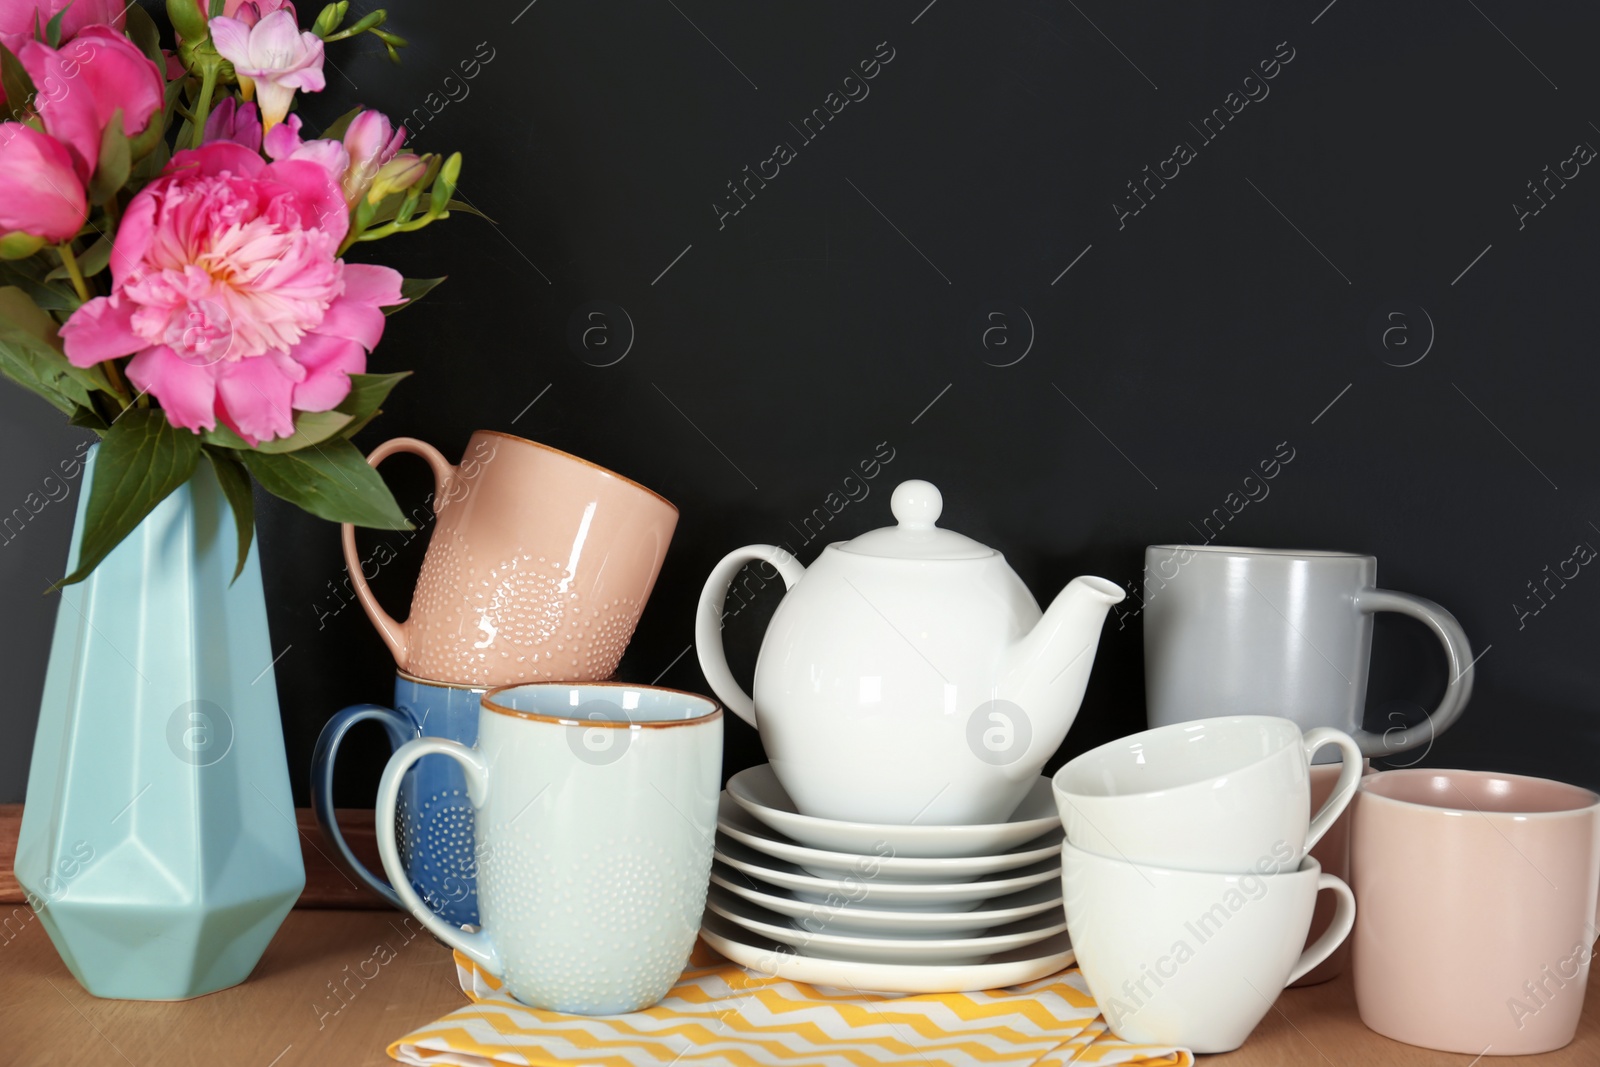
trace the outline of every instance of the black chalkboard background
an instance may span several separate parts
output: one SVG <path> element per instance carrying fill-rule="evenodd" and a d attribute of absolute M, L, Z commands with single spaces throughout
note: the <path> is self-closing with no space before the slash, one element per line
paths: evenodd
<path fill-rule="evenodd" d="M 458 456 L 474 428 L 506 429 L 583 455 L 655 487 L 683 509 L 678 536 L 621 671 L 626 679 L 703 689 L 690 637 L 701 580 L 723 552 L 750 542 L 791 541 L 805 563 L 828 541 L 885 524 L 893 484 L 926 477 L 945 491 L 945 524 L 1001 549 L 1041 600 L 1081 572 L 1137 583 L 1145 543 L 1187 540 L 1284 441 L 1295 459 L 1228 523 L 1218 542 L 1375 552 L 1383 584 L 1438 600 L 1457 614 L 1482 658 L 1466 716 L 1422 757 L 1425 763 L 1537 773 L 1600 788 L 1600 573 L 1530 590 L 1584 545 L 1600 545 L 1593 314 L 1600 178 L 1586 162 L 1599 142 L 1593 5 L 1325 0 L 1279 4 L 936 3 L 492 2 L 390 1 L 391 26 L 413 43 L 396 69 L 370 44 L 330 49 L 327 92 L 302 103 L 311 130 L 360 101 L 409 118 L 417 148 L 466 153 L 461 193 L 496 222 L 461 215 L 416 237 L 376 246 L 409 276 L 451 276 L 425 302 L 393 319 L 371 367 L 416 371 L 358 444 L 415 434 Z M 262 498 L 259 527 L 289 758 L 302 805 L 314 736 L 337 707 L 391 696 L 393 664 L 358 608 L 334 596 L 344 574 L 335 528 Z M 0 663 L 6 672 L 0 801 L 21 800 L 55 602 L 38 592 L 63 569 L 73 504 L 52 501 L 0 546 Z M 1128 610 L 1109 621 L 1087 698 L 1060 758 L 1143 725 L 1140 618 Z M 0 514 L 22 505 L 79 439 L 43 405 L 10 386 L 0 389 Z M 1389 726 L 1438 698 L 1446 668 L 1420 625 L 1383 617 L 1377 636 L 1368 726 Z M 821 540 L 800 548 L 795 528 L 875 453 L 893 454 L 866 496 L 833 515 Z M 385 753 L 378 733 L 352 747 L 340 803 L 368 802 Z M 392 612 L 404 612 L 424 540 L 385 536 L 402 556 L 376 582 Z M 735 670 L 747 677 L 775 591 L 727 631 Z M 763 759 L 754 731 L 728 721 L 728 770 Z M 408 509 L 427 492 L 421 463 L 386 466 Z M 731 196 L 746 167 L 777 176 Z"/>

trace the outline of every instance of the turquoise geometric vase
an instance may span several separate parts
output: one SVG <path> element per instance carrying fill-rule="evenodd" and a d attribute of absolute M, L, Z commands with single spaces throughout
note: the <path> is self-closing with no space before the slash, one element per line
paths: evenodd
<path fill-rule="evenodd" d="M 234 985 L 246 979 L 305 884 L 281 726 L 258 555 L 253 545 L 244 572 L 233 582 L 237 548 L 233 516 L 208 461 L 203 458 L 190 482 L 167 498 L 81 583 L 64 588 L 58 609 L 15 864 L 16 876 L 57 950 L 77 981 L 99 998 L 183 1000 Z M 83 475 L 68 574 L 75 566 L 94 465 L 92 455 Z"/>

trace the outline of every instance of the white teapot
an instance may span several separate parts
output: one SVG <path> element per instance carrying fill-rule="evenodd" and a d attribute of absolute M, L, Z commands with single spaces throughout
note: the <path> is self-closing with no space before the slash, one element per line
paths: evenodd
<path fill-rule="evenodd" d="M 1015 810 L 1062 741 L 1080 707 L 1107 610 L 1125 597 L 1122 588 L 1102 577 L 1077 577 L 1044 612 L 999 552 L 935 524 L 942 510 L 942 494 L 928 481 L 907 481 L 895 488 L 890 505 L 898 524 L 828 545 L 808 570 L 775 545 L 752 545 L 730 553 L 712 570 L 699 601 L 695 641 L 704 675 L 725 705 L 759 730 L 775 774 L 802 814 L 860 822 L 942 825 L 1002 822 Z M 721 640 L 723 606 L 730 583 L 746 564 L 762 560 L 775 567 L 788 590 L 767 628 L 756 667 L 753 702 L 730 674 Z"/>

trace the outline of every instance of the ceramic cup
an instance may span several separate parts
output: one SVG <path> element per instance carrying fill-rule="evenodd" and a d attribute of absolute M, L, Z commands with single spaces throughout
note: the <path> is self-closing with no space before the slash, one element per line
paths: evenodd
<path fill-rule="evenodd" d="M 427 460 L 436 479 L 432 503 L 437 518 L 405 623 L 395 621 L 380 607 L 367 582 L 351 525 L 342 527 L 344 554 L 357 598 L 390 648 L 400 669 L 414 676 L 485 687 L 532 680 L 601 680 L 612 676 L 653 587 L 679 515 L 673 504 L 637 483 L 577 457 L 528 440 L 492 431 L 475 432 L 459 467 L 423 441 L 400 437 L 378 446 L 367 459 L 374 466 L 395 452 L 411 452 Z"/>
<path fill-rule="evenodd" d="M 721 777 L 722 711 L 711 699 L 667 689 L 616 683 L 537 683 L 493 689 L 483 697 L 475 748 L 431 736 L 407 742 L 392 756 L 379 784 L 376 819 L 378 846 L 385 870 L 406 907 L 438 938 L 471 958 L 525 1005 L 574 1014 L 615 1014 L 639 1010 L 658 1002 L 682 973 L 698 932 L 708 888 Z M 408 882 L 394 826 L 404 776 L 417 759 L 440 753 L 460 762 L 475 809 L 480 930 L 464 931 L 436 916 Z"/>
<path fill-rule="evenodd" d="M 1060 769 L 1051 781 L 1068 840 L 1081 849 L 1130 862 L 1198 871 L 1233 873 L 1255 870 L 1264 858 L 1294 867 L 1323 836 L 1349 803 L 1360 775 L 1362 758 L 1352 739 L 1337 730 L 1318 728 L 1304 734 L 1290 720 L 1269 716 L 1232 716 L 1166 726 L 1118 739 L 1076 757 Z M 1330 796 L 1313 818 L 1310 812 L 1310 764 L 1316 751 L 1326 745 L 1336 745 L 1344 755 L 1340 776 Z"/>
<path fill-rule="evenodd" d="M 1349 882 L 1349 832 L 1352 811 L 1347 807 L 1308 854 L 1317 861 L 1324 872 Z M 1290 985 L 1295 988 L 1321 984 L 1342 974 L 1348 962 L 1350 944 L 1347 939 L 1325 960 Z M 1340 777 L 1342 764 L 1319 764 L 1311 768 L 1311 807 L 1313 811 L 1321 808 L 1331 796 Z M 1334 897 L 1319 896 L 1306 942 L 1310 944 L 1330 926 L 1336 909 Z M 1363 774 L 1374 773 L 1369 760 L 1363 762 Z"/>
<path fill-rule="evenodd" d="M 1362 1022 L 1382 1035 L 1414 1045 L 1477 1056 L 1538 1054 L 1560 1048 L 1572 1041 L 1583 1005 L 1596 929 L 1597 892 L 1600 888 L 1600 797 L 1586 789 L 1538 778 L 1460 770 L 1406 769 L 1375 773 L 1363 781 L 1352 809 L 1352 885 L 1362 905 L 1351 951 L 1355 993 Z"/>
<path fill-rule="evenodd" d="M 427 756 L 404 775 L 398 799 L 399 851 L 409 882 L 432 910 L 453 925 L 478 924 L 473 810 L 467 796 L 465 776 L 457 762 L 441 756 Z M 333 783 L 338 750 L 353 726 L 373 720 L 382 726 L 393 749 L 424 735 L 446 738 L 470 746 L 476 741 L 482 688 L 435 683 L 397 672 L 393 708 L 377 704 L 359 704 L 340 710 L 325 724 L 314 749 L 310 792 L 318 825 L 343 868 L 397 908 L 405 907 L 387 880 L 369 870 L 354 854 L 339 827 L 333 801 Z"/>
<path fill-rule="evenodd" d="M 1346 883 L 1322 872 L 1314 859 L 1306 858 L 1294 869 L 1275 874 L 1270 860 L 1246 872 L 1225 874 L 1137 865 L 1082 850 L 1068 843 L 1063 852 L 1064 900 L 1070 936 L 1082 973 L 1111 1030 L 1124 1041 L 1189 1047 L 1194 1053 L 1217 1053 L 1237 1048 L 1270 1009 L 1279 992 L 1330 954 L 1348 936 L 1355 918 L 1355 899 Z M 1334 892 L 1338 907 L 1333 925 L 1309 948 L 1301 949 L 1319 890 Z"/>
<path fill-rule="evenodd" d="M 1456 618 L 1439 605 L 1419 597 L 1376 588 L 1376 557 L 1349 553 L 1160 544 L 1146 549 L 1143 617 L 1148 720 L 1151 727 L 1226 714 L 1269 714 L 1290 717 L 1304 729 L 1332 727 L 1352 735 L 1367 756 L 1382 757 L 1425 744 L 1452 725 L 1468 701 L 1473 681 L 1471 648 Z M 1381 610 L 1405 614 L 1426 623 L 1442 644 L 1450 670 L 1441 702 L 1424 723 L 1372 733 L 1362 730 L 1374 615 Z"/>

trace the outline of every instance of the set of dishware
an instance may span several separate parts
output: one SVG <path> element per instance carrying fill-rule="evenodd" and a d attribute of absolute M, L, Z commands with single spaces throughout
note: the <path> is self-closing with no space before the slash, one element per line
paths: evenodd
<path fill-rule="evenodd" d="M 1100 746 L 1068 762 L 1051 780 L 1067 837 L 1062 863 L 1068 925 L 1080 968 L 1112 1031 L 1128 1041 L 1178 1044 L 1206 1054 L 1237 1048 L 1270 1008 L 1279 991 L 1325 960 L 1352 930 L 1356 900 L 1343 880 L 1324 872 L 1308 851 L 1327 833 L 1352 799 L 1362 772 L 1362 755 L 1352 737 L 1323 726 L 1304 733 L 1287 717 L 1226 716 L 1158 727 Z M 1314 815 L 1310 812 L 1312 760 L 1325 747 L 1341 754 L 1340 776 L 1330 796 Z M 1336 908 L 1328 930 L 1305 946 L 1318 893 L 1332 893 Z"/>
<path fill-rule="evenodd" d="M 359 599 L 398 663 L 393 703 L 349 707 L 332 718 L 318 744 L 312 789 L 320 822 L 349 867 L 531 1006 L 583 1014 L 627 1012 L 656 1002 L 680 975 L 697 934 L 726 957 L 760 973 L 833 988 L 913 993 L 989 989 L 1048 976 L 1076 961 L 1111 1030 L 1122 1039 L 1219 1053 L 1241 1045 L 1287 985 L 1331 978 L 1349 952 L 1362 1020 L 1395 1039 L 1453 1051 L 1538 1052 L 1571 1040 L 1600 915 L 1600 796 L 1561 783 L 1461 771 L 1372 771 L 1368 758 L 1415 749 L 1456 722 L 1472 690 L 1473 654 L 1459 623 L 1436 603 L 1377 587 L 1375 559 L 1357 554 L 1173 545 L 1148 548 L 1143 603 L 1148 730 L 1099 746 L 1041 777 L 1078 713 L 1116 583 L 1087 575 L 1071 581 L 1043 611 L 1000 552 L 938 525 L 944 500 L 933 484 L 908 480 L 891 494 L 893 525 L 827 546 L 808 567 L 777 545 L 731 551 L 709 574 L 695 615 L 696 650 L 711 690 L 761 735 L 769 761 L 721 781 L 722 707 L 709 697 L 609 680 L 649 595 L 674 528 L 677 510 L 637 483 L 536 443 L 483 431 L 457 466 L 423 443 L 400 438 L 372 453 L 416 452 L 434 469 L 437 522 L 407 620 L 391 620 L 366 586 L 348 527 L 344 541 Z M 1450 667 L 1442 700 L 1426 721 L 1363 731 L 1373 613 L 1399 611 L 1432 628 Z M 336 752 L 352 727 L 378 721 L 395 750 L 381 780 L 375 818 L 385 878 L 361 868 L 340 835 L 331 801 Z M 752 564 L 787 590 L 765 631 L 750 693 L 732 675 L 721 645 L 728 590 Z"/>

